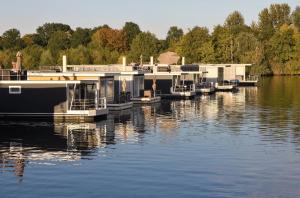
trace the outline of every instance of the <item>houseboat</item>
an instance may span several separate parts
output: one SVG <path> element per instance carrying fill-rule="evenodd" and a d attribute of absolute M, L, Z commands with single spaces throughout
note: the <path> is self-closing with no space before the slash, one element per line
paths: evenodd
<path fill-rule="evenodd" d="M 249 75 L 247 74 L 249 73 L 248 68 L 252 66 L 251 64 L 206 64 L 204 65 L 199 65 L 201 69 L 205 74 L 205 78 L 204 76 L 206 82 L 211 82 L 218 83 L 219 90 L 234 90 L 238 86 L 256 86 L 258 82 L 258 77 Z"/>
<path fill-rule="evenodd" d="M 13 68 L 10 70 L 0 70 L 0 95 L 1 99 L 0 108 L 0 118 L 27 119 L 44 119 L 56 121 L 91 121 L 100 118 L 106 118 L 108 113 L 107 104 L 107 99 L 110 100 L 108 79 L 114 77 L 104 75 L 100 77 L 97 76 L 96 80 L 86 80 L 74 73 L 58 72 L 44 72 L 40 71 L 36 72 L 29 72 L 22 70 L 22 54 L 18 51 L 17 58 L 17 62 L 13 64 Z M 106 92 L 102 93 L 104 89 Z"/>
<path fill-rule="evenodd" d="M 130 65 L 126 65 L 126 59 L 127 58 L 123 57 L 123 63 L 118 65 L 117 64 L 113 65 L 68 65 L 67 68 L 68 71 L 73 71 L 81 73 L 89 72 L 90 73 L 105 73 L 114 75 L 114 94 L 115 98 L 113 103 L 108 103 L 108 108 L 111 110 L 124 110 L 132 107 L 133 104 L 148 104 L 160 102 L 160 97 L 155 95 L 151 94 L 151 90 L 145 90 L 144 83 L 145 73 L 149 73 L 147 70 L 143 70 L 140 66 Z"/>
<path fill-rule="evenodd" d="M 108 110 L 106 106 L 106 98 L 100 96 L 98 88 L 100 84 L 93 81 L 77 80 L 28 80 L 26 74 L 24 75 L 18 71 L 12 73 L 2 70 L 1 73 L 11 73 L 8 75 L 2 75 L 0 78 L 0 94 L 1 98 L 0 109 L 0 118 L 25 119 L 44 119 L 56 121 L 91 121 L 100 118 L 104 118 L 108 115 Z M 16 80 L 22 78 L 23 80 Z"/>
<path fill-rule="evenodd" d="M 155 65 L 145 65 L 144 68 L 148 68 L 151 72 L 145 74 L 145 89 L 152 89 L 155 95 L 159 96 L 163 98 L 174 99 L 189 99 L 194 98 L 196 94 L 195 85 L 201 74 L 198 65 L 173 65 L 157 64 Z"/>

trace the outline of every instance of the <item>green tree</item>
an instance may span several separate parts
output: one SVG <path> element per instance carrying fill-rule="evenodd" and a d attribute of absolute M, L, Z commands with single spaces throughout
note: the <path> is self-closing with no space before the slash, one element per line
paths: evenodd
<path fill-rule="evenodd" d="M 91 57 L 91 60 L 93 64 L 113 64 L 118 62 L 120 55 L 117 51 L 110 51 L 109 49 L 101 47 L 102 46 L 95 47 L 91 47 L 90 45 L 89 49 L 89 53 Z"/>
<path fill-rule="evenodd" d="M 135 23 L 131 22 L 126 22 L 122 30 L 124 34 L 125 40 L 126 49 L 127 51 L 130 50 L 130 46 L 132 43 L 132 42 L 137 35 L 141 33 L 140 27 Z"/>
<path fill-rule="evenodd" d="M 133 41 L 131 47 L 131 49 L 128 56 L 130 60 L 138 63 L 142 54 L 143 60 L 149 60 L 151 56 L 157 57 L 157 56 L 159 52 L 158 44 L 159 46 L 159 41 L 154 34 L 153 34 L 149 32 L 143 32 L 136 36 L 136 37 Z"/>
<path fill-rule="evenodd" d="M 22 48 L 23 46 L 23 44 L 21 38 L 20 31 L 16 29 L 10 29 L 3 33 L 2 38 L 2 45 L 4 49 L 13 49 L 18 50 Z"/>
<path fill-rule="evenodd" d="M 283 74 L 284 72 L 284 67 L 286 63 L 293 59 L 294 54 L 296 45 L 296 41 L 294 35 L 294 30 L 286 25 L 282 26 L 280 30 L 275 33 L 274 35 L 270 40 L 270 48 L 271 52 L 270 53 L 272 58 L 271 59 L 272 69 L 275 74 Z"/>
<path fill-rule="evenodd" d="M 16 55 L 17 51 L 9 50 L 1 50 L 0 53 L 0 67 L 3 68 L 12 68 L 12 62 L 15 61 L 16 57 Z"/>
<path fill-rule="evenodd" d="M 50 50 L 44 50 L 41 55 L 40 60 L 40 66 L 53 66 L 57 64 L 57 60 L 56 59 L 52 54 Z"/>
<path fill-rule="evenodd" d="M 211 38 L 210 40 L 202 45 L 200 49 L 201 57 L 201 62 L 204 63 L 215 63 L 216 61 L 216 60 L 213 44 Z"/>
<path fill-rule="evenodd" d="M 170 48 L 171 51 L 175 51 L 173 50 L 177 47 L 176 46 L 182 37 L 183 37 L 184 33 L 182 29 L 177 27 L 178 26 L 172 26 L 168 31 L 166 39 L 167 44 L 168 48 Z"/>
<path fill-rule="evenodd" d="M 21 38 L 23 43 L 25 47 L 30 46 L 34 44 L 34 37 L 33 39 L 34 35 L 35 34 L 27 34 L 25 35 Z"/>
<path fill-rule="evenodd" d="M 226 18 L 224 26 L 229 29 L 229 30 L 233 37 L 234 36 L 235 36 L 241 32 L 246 30 L 247 28 L 246 24 L 245 26 L 245 21 L 243 16 L 240 12 L 236 11 L 235 11 L 232 13 Z"/>
<path fill-rule="evenodd" d="M 257 55 L 258 51 L 259 43 L 257 39 L 255 38 L 254 34 L 246 32 L 241 32 L 240 35 L 239 33 L 235 39 L 235 41 L 236 45 L 234 51 L 235 51 L 236 59 L 238 63 L 254 63 L 258 64 L 261 62 L 257 59 L 256 61 L 254 57 Z M 258 61 L 260 62 L 255 62 Z"/>
<path fill-rule="evenodd" d="M 3 48 L 3 39 L 0 35 L 0 50 L 4 49 Z"/>
<path fill-rule="evenodd" d="M 289 5 L 285 3 L 283 4 L 271 4 L 270 8 L 269 9 L 270 16 L 273 24 L 274 28 L 279 29 L 282 25 L 287 24 L 289 25 L 291 22 L 291 9 Z"/>
<path fill-rule="evenodd" d="M 258 38 L 262 41 L 266 41 L 270 39 L 273 35 L 275 31 L 273 24 L 273 22 L 270 14 L 268 9 L 266 8 L 262 10 L 259 15 L 258 28 Z"/>
<path fill-rule="evenodd" d="M 82 45 L 87 46 L 87 45 L 91 40 L 91 30 L 86 28 L 76 28 L 76 29 L 73 33 L 71 37 L 71 47 L 74 48 L 79 47 L 77 46 Z"/>
<path fill-rule="evenodd" d="M 43 51 L 42 47 L 41 47 L 37 45 L 31 45 L 22 50 L 23 56 L 23 66 L 27 69 L 33 69 L 38 67 L 40 63 L 41 53 L 42 55 Z"/>
<path fill-rule="evenodd" d="M 300 31 L 300 6 L 299 7 L 298 5 L 292 14 L 292 18 L 293 24 L 296 25 L 294 26 L 298 28 L 298 31 Z"/>
<path fill-rule="evenodd" d="M 65 50 L 69 48 L 70 48 L 70 39 L 71 35 L 65 32 L 61 31 L 56 31 L 58 32 L 54 32 L 51 36 L 48 43 L 47 48 L 51 51 L 52 55 L 57 56 L 60 50 Z"/>
<path fill-rule="evenodd" d="M 71 64 L 76 65 L 91 64 L 92 62 L 89 52 L 89 50 L 84 46 L 81 45 L 76 48 L 72 48 L 68 50 L 67 51 L 68 63 Z"/>
<path fill-rule="evenodd" d="M 47 46 L 48 44 L 49 39 L 51 38 L 54 33 L 58 31 L 67 33 L 72 34 L 73 31 L 72 30 L 70 26 L 65 24 L 59 23 L 45 23 L 45 24 L 37 28 L 37 36 L 36 40 L 39 41 L 39 45 L 43 46 Z"/>
<path fill-rule="evenodd" d="M 209 42 L 211 38 L 210 37 L 208 29 L 204 27 L 194 27 L 193 29 L 189 31 L 186 35 L 183 36 L 179 45 L 178 52 L 180 55 L 185 57 L 186 58 L 186 62 L 189 63 L 202 62 L 204 52 L 201 51 L 201 49 L 205 43 Z"/>

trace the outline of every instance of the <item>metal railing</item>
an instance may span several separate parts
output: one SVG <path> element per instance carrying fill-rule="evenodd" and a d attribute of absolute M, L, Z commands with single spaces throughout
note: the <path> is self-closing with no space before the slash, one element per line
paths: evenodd
<path fill-rule="evenodd" d="M 26 71 L 23 72 L 19 71 L 12 70 L 8 69 L 0 69 L 0 80 L 5 81 L 16 80 L 14 81 L 22 80 L 26 80 Z"/>
<path fill-rule="evenodd" d="M 110 73 L 117 72 L 129 72 L 133 71 L 142 70 L 142 67 L 134 66 L 113 65 L 112 65 L 68 65 L 67 67 L 67 71 L 76 72 L 112 72 Z"/>
<path fill-rule="evenodd" d="M 171 91 L 172 93 L 179 92 L 191 92 L 195 91 L 195 84 L 191 84 L 193 85 L 178 85 L 174 87 L 171 87 Z"/>
<path fill-rule="evenodd" d="M 247 75 L 245 81 L 258 81 L 259 79 L 259 77 L 255 75 L 249 75 L 248 77 Z"/>
<path fill-rule="evenodd" d="M 95 99 L 74 99 L 71 104 L 69 110 L 82 110 L 80 111 L 89 110 L 106 109 L 107 107 L 107 105 L 106 98 L 99 98 L 97 104 Z"/>
<path fill-rule="evenodd" d="M 199 83 L 195 84 L 195 88 L 197 89 L 206 88 L 214 88 L 215 87 L 214 83 L 210 83 L 202 82 L 204 83 Z"/>

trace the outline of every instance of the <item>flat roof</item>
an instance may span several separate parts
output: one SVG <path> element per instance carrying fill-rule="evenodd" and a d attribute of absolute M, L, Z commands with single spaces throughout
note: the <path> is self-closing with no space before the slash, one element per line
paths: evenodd
<path fill-rule="evenodd" d="M 30 72 L 30 70 L 27 74 L 27 76 L 43 76 L 48 77 L 52 76 L 57 77 L 61 77 L 65 76 L 70 77 L 76 76 L 76 77 L 80 76 L 89 77 L 97 76 L 98 77 L 103 77 L 119 75 L 119 73 L 110 73 L 104 72 L 106 73 L 96 72 Z"/>
<path fill-rule="evenodd" d="M 59 80 L 49 80 L 45 81 L 41 80 L 34 81 L 36 80 L 30 81 L 32 80 L 21 80 L 17 81 L 12 80 L 8 81 L 0 81 L 0 84 L 78 84 L 86 82 L 91 82 L 87 80 L 75 80 L 77 81 L 71 80 L 66 81 L 64 80 L 65 81 Z"/>

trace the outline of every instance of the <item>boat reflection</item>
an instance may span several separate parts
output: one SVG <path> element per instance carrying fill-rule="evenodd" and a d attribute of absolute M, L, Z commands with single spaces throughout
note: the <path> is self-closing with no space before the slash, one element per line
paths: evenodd
<path fill-rule="evenodd" d="M 111 144 L 115 144 L 114 137 L 114 130 L 110 130 L 109 122 L 101 122 L 92 124 L 88 123 L 76 124 L 56 124 L 34 123 L 18 124 L 12 125 L 12 123 L 8 124 L 1 124 L 0 149 L 0 167 L 3 172 L 13 172 L 18 177 L 23 177 L 25 169 L 27 163 L 39 163 L 47 165 L 54 165 L 61 162 L 73 162 L 89 156 L 93 155 L 94 149 L 104 147 Z"/>

